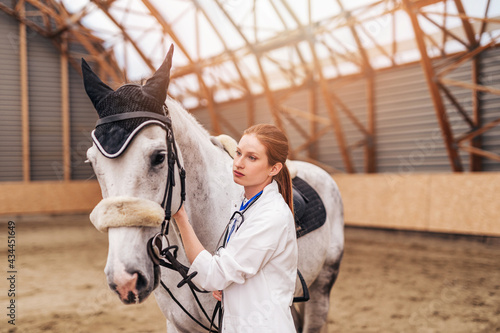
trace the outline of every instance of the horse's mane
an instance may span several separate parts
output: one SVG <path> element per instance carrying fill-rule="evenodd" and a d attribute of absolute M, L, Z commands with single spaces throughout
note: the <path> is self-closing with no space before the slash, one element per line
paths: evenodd
<path fill-rule="evenodd" d="M 235 148 L 228 150 L 222 143 L 216 144 L 221 137 L 212 137 L 200 122 L 177 101 L 169 97 L 166 101 L 172 116 L 172 125 L 174 128 L 175 135 L 179 140 L 177 141 L 187 143 L 187 147 L 193 147 L 202 151 L 208 151 L 213 152 L 204 157 L 210 160 L 220 158 L 220 155 L 216 154 L 217 150 L 225 156 L 232 156 L 228 151 L 235 151 Z"/>
<path fill-rule="evenodd" d="M 196 129 L 200 132 L 199 133 L 206 137 L 207 140 L 210 140 L 210 135 L 209 133 L 199 121 L 189 112 L 177 101 L 169 97 L 167 99 L 168 106 L 170 110 L 174 109 L 175 113 L 183 115 L 183 116 L 189 123 L 190 130 L 191 129 Z"/>

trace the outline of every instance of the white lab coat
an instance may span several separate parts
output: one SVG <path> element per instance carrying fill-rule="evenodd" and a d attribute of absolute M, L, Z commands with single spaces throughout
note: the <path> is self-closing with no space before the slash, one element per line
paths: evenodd
<path fill-rule="evenodd" d="M 292 304 L 296 278 L 298 254 L 294 218 L 288 206 L 279 192 L 277 183 L 274 181 L 265 187 L 260 198 L 248 208 L 244 215 L 244 222 L 236 233 L 234 232 L 225 248 L 221 248 L 217 254 L 213 256 L 205 250 L 198 255 L 189 270 L 199 272 L 192 282 L 206 290 L 223 290 L 223 304 L 224 312 L 222 332 L 239 333 L 280 333 L 295 332 L 290 306 Z M 233 203 L 234 210 L 239 210 L 241 201 Z"/>

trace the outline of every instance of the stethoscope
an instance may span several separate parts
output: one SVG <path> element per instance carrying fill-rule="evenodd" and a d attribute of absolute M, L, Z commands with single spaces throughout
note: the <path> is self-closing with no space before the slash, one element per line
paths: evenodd
<path fill-rule="evenodd" d="M 261 191 L 258 193 L 248 201 L 246 203 L 242 202 L 240 209 L 234 212 L 228 222 L 217 243 L 216 249 L 217 249 L 215 253 L 218 254 L 220 249 L 226 246 L 232 234 L 236 233 L 244 222 L 244 214 L 257 200 L 261 196 L 263 191 Z M 222 318 L 224 314 L 224 310 L 222 304 L 224 302 L 218 301 L 214 313 L 220 310 L 219 317 L 219 327 L 223 326 L 222 325 Z M 232 226 L 230 231 L 229 227 L 232 221 Z M 238 219 L 242 220 L 238 223 Z M 225 294 L 222 294 L 223 299 Z"/>
<path fill-rule="evenodd" d="M 248 201 L 246 203 L 242 203 L 239 210 L 235 211 L 230 218 L 228 222 L 217 243 L 216 249 L 217 249 L 216 253 L 218 253 L 220 249 L 225 247 L 229 241 L 232 235 L 236 233 L 244 222 L 245 221 L 244 217 L 244 213 L 259 199 L 263 192 L 261 191 L 258 193 Z M 228 228 L 231 226 L 231 229 Z"/>

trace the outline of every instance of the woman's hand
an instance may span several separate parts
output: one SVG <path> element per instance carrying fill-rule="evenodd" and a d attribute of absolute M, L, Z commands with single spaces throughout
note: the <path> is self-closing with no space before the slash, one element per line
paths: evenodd
<path fill-rule="evenodd" d="M 183 205 L 176 214 L 171 215 L 175 220 L 178 228 L 181 234 L 182 239 L 187 257 L 190 263 L 193 263 L 198 254 L 204 250 L 203 246 L 197 237 L 189 221 L 188 216 Z"/>
<path fill-rule="evenodd" d="M 212 296 L 213 294 L 213 297 L 219 301 L 222 301 L 222 291 L 220 290 L 215 290 L 217 291 L 213 291 Z"/>
<path fill-rule="evenodd" d="M 185 210 L 184 205 L 182 205 L 178 212 L 177 212 L 171 216 L 176 220 L 177 223 L 188 223 L 188 218 L 187 213 Z"/>

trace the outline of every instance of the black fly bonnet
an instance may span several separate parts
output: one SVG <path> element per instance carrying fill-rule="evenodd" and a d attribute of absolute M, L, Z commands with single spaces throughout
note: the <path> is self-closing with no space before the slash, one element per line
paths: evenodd
<path fill-rule="evenodd" d="M 171 63 L 167 54 L 167 59 L 153 76 L 143 85 L 127 84 L 122 86 L 115 91 L 101 81 L 82 58 L 82 70 L 86 91 L 92 102 L 100 118 L 92 135 L 92 139 L 102 154 L 110 159 L 120 156 L 125 150 L 136 134 L 143 128 L 151 124 L 158 124 L 163 127 L 169 125 L 168 109 L 164 103 L 169 82 L 169 74 Z"/>
<path fill-rule="evenodd" d="M 185 197 L 185 172 L 180 162 L 172 128 L 171 119 L 165 101 L 170 78 L 173 50 L 173 45 L 169 51 L 164 62 L 156 72 L 144 85 L 130 84 L 125 84 L 115 91 L 100 80 L 83 58 L 82 61 L 82 72 L 85 89 L 99 116 L 95 129 L 91 134 L 94 143 L 101 153 L 108 158 L 117 158 L 124 152 L 136 135 L 144 128 L 150 125 L 159 125 L 166 130 L 168 173 L 167 183 L 161 208 L 148 200 L 137 198 L 119 198 L 125 201 L 125 206 L 131 211 L 137 211 L 137 207 L 144 206 L 142 216 L 130 216 L 129 211 L 123 211 L 119 202 L 115 202 L 112 198 L 106 198 L 96 207 L 91 215 L 91 220 L 98 230 L 105 231 L 110 227 L 138 225 L 136 226 L 156 226 L 171 218 L 171 205 L 176 175 L 175 168 L 180 178 L 181 188 L 181 205 Z M 104 213 L 114 210 L 113 216 Z"/>

